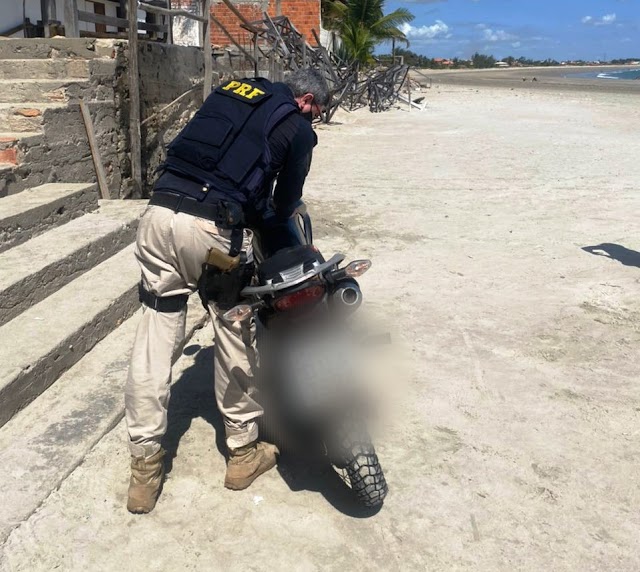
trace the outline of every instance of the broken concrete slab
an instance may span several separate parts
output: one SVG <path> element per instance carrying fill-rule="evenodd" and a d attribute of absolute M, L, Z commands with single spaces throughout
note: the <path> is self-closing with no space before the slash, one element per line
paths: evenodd
<path fill-rule="evenodd" d="M 97 192 L 96 185 L 83 183 L 52 183 L 41 185 L 24 191 L 19 194 L 3 198 L 0 202 L 0 252 L 17 245 L 55 226 L 65 223 L 74 218 L 98 208 Z"/>
<path fill-rule="evenodd" d="M 133 253 L 134 245 L 130 245 L 0 328 L 0 339 L 9 341 L 0 347 L 0 427 L 16 413 L 39 395 L 63 373 L 83 357 L 93 346 L 132 314 L 139 306 L 137 287 L 140 277 L 140 271 Z"/>
<path fill-rule="evenodd" d="M 148 201 L 101 201 L 98 210 L 64 224 L 0 254 L 0 326 L 4 324 L 125 247 L 134 240 L 139 218 Z"/>

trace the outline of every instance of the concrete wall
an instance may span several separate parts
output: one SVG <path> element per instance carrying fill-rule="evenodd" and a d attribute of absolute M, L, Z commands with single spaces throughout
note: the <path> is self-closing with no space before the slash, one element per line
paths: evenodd
<path fill-rule="evenodd" d="M 139 42 L 139 57 L 142 149 L 142 187 L 146 197 L 151 189 L 155 178 L 155 170 L 164 158 L 166 147 L 202 103 L 202 91 L 201 84 L 204 71 L 203 52 L 199 48 L 164 44 L 153 42 Z M 118 127 L 117 144 L 122 177 L 120 196 L 125 197 L 130 195 L 131 189 L 129 149 L 130 145 L 129 130 L 129 83 L 127 71 L 128 41 L 115 42 L 117 66 L 115 77 L 115 119 Z M 176 103 L 165 109 L 169 103 L 186 94 Z M 214 73 L 214 83 L 218 76 Z"/>
<path fill-rule="evenodd" d="M 142 126 L 143 172 L 143 189 L 148 192 L 153 184 L 155 177 L 154 172 L 164 158 L 166 147 L 199 107 L 202 103 L 202 81 L 204 70 L 203 52 L 200 48 L 161 44 L 150 42 L 142 42 L 140 48 L 141 116 L 143 120 L 148 119 Z M 168 104 L 195 86 L 195 89 L 169 108 L 162 111 Z M 217 84 L 218 74 L 214 69 L 213 82 Z"/>

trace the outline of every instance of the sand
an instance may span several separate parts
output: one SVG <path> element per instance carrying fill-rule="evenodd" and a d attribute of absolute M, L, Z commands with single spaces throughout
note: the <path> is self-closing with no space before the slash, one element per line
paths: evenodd
<path fill-rule="evenodd" d="M 415 70 L 411 72 L 413 78 L 424 85 L 456 85 L 485 87 L 501 87 L 530 90 L 550 90 L 566 92 L 594 92 L 634 94 L 640 98 L 640 80 L 613 80 L 590 78 L 570 77 L 574 74 L 581 74 L 590 72 L 597 73 L 623 69 L 635 70 L 640 68 L 637 64 L 636 66 L 576 66 L 503 68 L 472 70 L 433 70 L 429 69 Z"/>
<path fill-rule="evenodd" d="M 173 410 L 180 421 L 178 454 L 156 510 L 150 516 L 134 517 L 124 511 L 128 463 L 122 424 L 99 443 L 83 463 L 28 521 L 15 530 L 3 548 L 2 563 L 7 570 L 526 570 L 640 570 L 640 456 L 638 370 L 640 359 L 640 208 L 638 146 L 640 111 L 635 95 L 613 93 L 441 85 L 425 91 L 425 111 L 398 109 L 382 114 L 340 113 L 334 125 L 318 128 L 319 144 L 306 192 L 316 223 L 317 245 L 326 253 L 340 249 L 352 257 L 369 256 L 375 265 L 361 280 L 366 302 L 361 311 L 380 327 L 392 332 L 398 363 L 386 380 L 397 400 L 376 431 L 376 444 L 391 489 L 382 511 L 368 516 L 354 509 L 332 476 L 303 467 L 283 467 L 264 476 L 245 492 L 233 493 L 222 489 L 224 463 L 216 445 L 216 423 L 204 409 L 210 403 L 211 332 L 202 330 L 189 349 L 203 348 L 176 373 Z"/>

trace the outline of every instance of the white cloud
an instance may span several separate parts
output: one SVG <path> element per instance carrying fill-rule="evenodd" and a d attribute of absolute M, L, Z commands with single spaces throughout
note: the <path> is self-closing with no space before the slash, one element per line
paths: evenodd
<path fill-rule="evenodd" d="M 440 36 L 446 36 L 450 30 L 449 26 L 441 20 L 436 20 L 434 24 L 430 26 L 425 25 L 418 27 L 414 27 L 407 23 L 405 23 L 400 26 L 400 30 L 409 38 L 426 39 L 433 39 Z M 446 37 L 450 37 L 450 33 L 449 35 Z"/>
<path fill-rule="evenodd" d="M 611 25 L 615 22 L 618 16 L 614 13 L 604 15 L 601 19 L 595 19 L 591 16 L 586 16 L 581 19 L 582 24 L 588 25 L 599 26 Z"/>
<path fill-rule="evenodd" d="M 503 30 L 493 30 L 490 28 L 483 28 L 483 40 L 491 42 L 508 41 L 512 41 L 519 40 L 517 36 L 508 33 Z"/>
<path fill-rule="evenodd" d="M 515 41 L 517 42 L 514 42 L 510 45 L 514 48 L 519 48 L 521 46 L 521 42 L 519 41 Z"/>

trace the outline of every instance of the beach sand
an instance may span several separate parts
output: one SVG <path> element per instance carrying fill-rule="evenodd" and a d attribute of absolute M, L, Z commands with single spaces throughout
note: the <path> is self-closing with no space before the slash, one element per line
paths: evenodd
<path fill-rule="evenodd" d="M 374 267 L 360 280 L 366 301 L 360 313 L 371 321 L 373 330 L 393 333 L 386 382 L 393 403 L 375 430 L 377 449 L 389 482 L 390 493 L 380 513 L 369 517 L 353 509 L 335 481 L 306 467 L 285 466 L 260 478 L 249 490 L 235 493 L 222 489 L 224 462 L 215 445 L 214 427 L 195 413 L 210 396 L 210 350 L 185 359 L 176 374 L 175 416 L 184 433 L 159 505 L 150 516 L 134 517 L 125 512 L 128 460 L 122 423 L 98 444 L 84 462 L 28 521 L 15 530 L 3 548 L 4 570 L 371 570 L 640 571 L 640 395 L 637 388 L 640 357 L 640 164 L 638 160 L 639 108 L 636 95 L 588 90 L 555 93 L 541 89 L 537 86 L 517 89 L 440 84 L 424 91 L 425 111 L 397 109 L 381 114 L 339 112 L 334 125 L 318 127 L 319 144 L 305 194 L 315 221 L 316 243 L 327 256 L 339 249 L 351 257 L 370 257 Z M 202 330 L 190 346 L 211 346 L 211 332 Z"/>
<path fill-rule="evenodd" d="M 466 70 L 440 70 L 424 69 L 411 71 L 412 78 L 424 85 L 453 85 L 487 87 L 504 87 L 517 89 L 592 92 L 621 93 L 634 94 L 640 97 L 640 80 L 618 80 L 572 77 L 573 74 L 598 73 L 622 69 L 636 69 L 640 67 L 636 66 L 573 66 L 551 67 L 533 67 L 494 69 Z"/>

